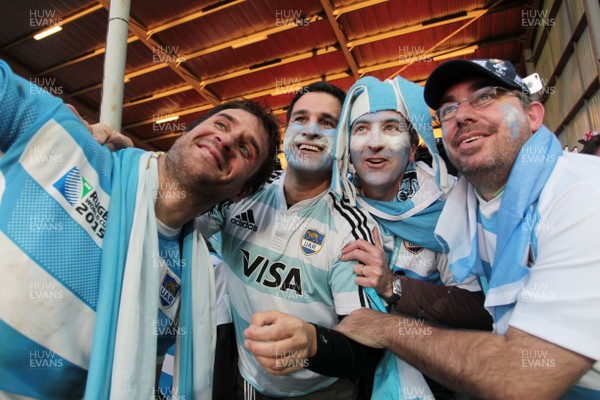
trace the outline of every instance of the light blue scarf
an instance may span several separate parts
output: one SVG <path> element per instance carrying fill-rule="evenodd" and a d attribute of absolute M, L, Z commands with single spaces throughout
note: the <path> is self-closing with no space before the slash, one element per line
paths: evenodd
<path fill-rule="evenodd" d="M 436 231 L 438 238 L 449 247 L 449 260 L 450 268 L 457 282 L 461 282 L 470 275 L 474 274 L 478 276 L 486 293 L 485 307 L 491 312 L 495 322 L 495 332 L 502 334 L 508 329 L 508 318 L 529 274 L 528 257 L 535 229 L 525 229 L 524 224 L 530 224 L 539 220 L 537 213 L 537 204 L 540 194 L 562 153 L 561 146 L 554 134 L 543 126 L 535 132 L 522 148 L 511 170 L 502 198 L 497 217 L 499 223 L 491 277 L 485 273 L 479 254 L 477 223 L 478 205 L 473 186 L 461 177 L 446 201 L 446 205 L 440 217 Z"/>
<path fill-rule="evenodd" d="M 426 144 L 432 156 L 434 168 L 430 168 L 424 164 L 416 166 L 421 193 L 427 193 L 427 196 L 416 193 L 409 199 L 401 202 L 395 201 L 385 202 L 367 199 L 361 196 L 358 199 L 360 206 L 372 214 L 383 228 L 397 237 L 408 240 L 413 243 L 434 250 L 441 249 L 433 234 L 435 226 L 443 205 L 442 197 L 450 186 L 447 172 L 444 162 L 439 156 L 435 143 L 429 110 L 423 99 L 423 88 L 400 77 L 382 82 L 373 77 L 365 77 L 356 82 L 350 89 L 345 100 L 338 128 L 334 150 L 336 160 L 334 164 L 331 189 L 339 197 L 347 197 L 354 206 L 356 199 L 356 188 L 349 182 L 349 150 L 352 116 L 389 110 L 398 111 L 410 122 Z M 421 373 L 387 349 L 383 358 L 376 368 L 372 400 L 434 398 Z M 374 289 L 365 288 L 371 304 L 378 311 L 387 312 L 383 302 Z M 359 96 L 363 97 L 359 106 L 357 100 Z"/>
<path fill-rule="evenodd" d="M 416 168 L 419 186 L 413 196 L 403 201 L 379 201 L 359 196 L 358 201 L 361 207 L 373 215 L 379 224 L 394 235 L 417 245 L 436 251 L 442 250 L 433 232 L 444 203 L 443 197 L 448 191 L 454 181 L 454 177 L 449 177 L 444 162 L 438 154 L 433 133 L 430 112 L 423 99 L 423 87 L 399 77 L 381 82 L 373 77 L 366 77 L 359 80 L 350 88 L 343 107 L 337 134 L 335 148 L 336 161 L 332 179 L 332 190 L 340 197 L 344 196 L 354 203 L 356 196 L 356 188 L 348 181 L 349 163 L 349 150 L 352 116 L 389 110 L 400 112 L 413 126 L 426 145 L 432 157 L 432 168 L 421 162 L 408 166 Z M 357 103 L 359 96 L 363 98 Z"/>
<path fill-rule="evenodd" d="M 158 315 L 159 295 L 159 263 L 164 262 L 158 255 L 158 234 L 150 234 L 157 231 L 154 204 L 158 190 L 157 154 L 128 149 L 114 154 L 113 184 L 103 247 L 101 279 L 89 370 L 85 394 L 85 399 L 153 398 L 157 344 L 154 325 Z M 182 377 L 176 393 L 187 398 L 199 398 L 208 394 L 210 399 L 216 323 L 214 325 L 214 277 L 204 241 L 190 225 L 184 228 L 183 265 L 189 265 L 183 272 L 181 289 L 180 332 L 188 332 L 178 336 L 178 346 L 183 348 L 183 356 L 177 360 Z M 192 324 L 191 310 L 193 306 L 196 324 Z M 192 340 L 200 345 L 193 346 Z M 198 301 L 195 307 L 191 301 Z"/>
<path fill-rule="evenodd" d="M 395 399 L 402 400 L 409 399 L 413 400 L 426 399 L 432 399 L 433 395 L 421 372 L 403 360 L 397 357 L 393 352 L 386 350 L 382 359 L 379 363 L 376 369 L 374 379 L 373 389 L 371 397 L 372 400 L 386 400 Z M 369 298 L 370 303 L 373 309 L 382 312 L 387 312 L 384 304 L 377 292 L 372 288 L 364 288 L 365 292 Z"/>

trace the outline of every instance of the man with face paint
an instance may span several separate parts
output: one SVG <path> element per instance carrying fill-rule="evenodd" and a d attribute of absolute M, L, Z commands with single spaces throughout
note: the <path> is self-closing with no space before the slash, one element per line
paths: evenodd
<path fill-rule="evenodd" d="M 453 327 L 491 330 L 491 319 L 484 309 L 481 288 L 474 277 L 457 284 L 448 268 L 447 255 L 434 236 L 434 228 L 448 192 L 455 181 L 454 177 L 447 174 L 444 163 L 437 153 L 429 111 L 422 98 L 422 87 L 400 77 L 382 82 L 373 77 L 365 77 L 358 81 L 350 90 L 345 102 L 338 134 L 338 149 L 350 142 L 350 158 L 355 171 L 354 184 L 358 189 L 358 205 L 371 213 L 380 225 L 385 251 L 378 245 L 359 240 L 346 247 L 342 259 L 359 261 L 355 268 L 358 285 L 373 287 L 384 300 L 397 311 Z M 420 135 L 430 150 L 433 162 L 431 167 L 423 162 L 413 162 Z M 341 166 L 345 165 L 348 154 L 341 152 Z M 342 166 L 340 190 L 346 173 Z"/>
<path fill-rule="evenodd" d="M 353 240 L 360 239 L 372 242 L 371 230 L 375 224 L 369 215 L 335 198 L 329 189 L 332 172 L 335 133 L 345 93 L 334 86 L 321 82 L 302 87 L 288 108 L 288 123 L 284 140 L 287 169 L 255 195 L 240 202 L 223 204 L 201 218 L 205 236 L 220 230 L 222 234 L 222 255 L 225 262 L 227 288 L 237 340 L 240 373 L 243 381 L 238 383 L 238 394 L 246 398 L 297 397 L 304 399 L 356 399 L 355 384 L 348 378 L 372 373 L 382 353 L 356 343 L 330 329 L 345 315 L 369 304 L 362 290 L 355 282 L 351 263 L 340 260 L 342 248 Z"/>
<path fill-rule="evenodd" d="M 340 152 L 340 184 L 334 179 L 334 187 L 341 194 L 345 188 L 356 189 L 358 206 L 369 211 L 379 224 L 384 246 L 360 240 L 353 242 L 344 249 L 343 260 L 358 261 L 354 268 L 357 284 L 374 289 L 391 310 L 455 328 L 492 330 L 491 317 L 483 307 L 484 296 L 475 277 L 457 285 L 448 267 L 447 255 L 434 236 L 434 230 L 448 192 L 455 181 L 454 177 L 447 174 L 444 162 L 438 155 L 432 130 L 430 112 L 422 97 L 422 87 L 400 77 L 382 82 L 373 77 L 365 77 L 355 83 L 346 98 L 338 130 L 338 150 L 349 144 L 350 152 Z M 431 149 L 432 166 L 414 160 L 420 135 Z M 345 182 L 348 155 L 356 172 L 353 177 L 354 188 Z M 429 384 L 437 399 L 453 396 L 431 380 Z M 377 392 L 382 383 L 376 381 L 374 396 L 388 397 L 394 394 Z M 354 198 L 352 190 L 343 194 L 350 198 Z"/>
<path fill-rule="evenodd" d="M 382 314 L 369 310 L 359 310 L 343 320 L 337 329 L 364 344 L 388 348 L 427 374 L 451 387 L 479 398 L 596 399 L 600 397 L 600 321 L 597 317 L 600 303 L 597 283 L 600 279 L 600 250 L 597 245 L 600 214 L 589 208 L 576 207 L 583 200 L 596 204 L 600 201 L 600 165 L 597 158 L 564 152 L 554 134 L 542 125 L 544 110 L 542 103 L 530 100 L 528 89 L 509 61 L 490 60 L 452 60 L 441 65 L 430 75 L 425 88 L 425 101 L 435 110 L 442 127 L 444 145 L 451 161 L 462 174 L 447 200 L 435 232 L 449 247 L 450 269 L 457 282 L 474 275 L 481 283 L 486 295 L 485 305 L 494 318 L 494 333 L 452 330 L 429 326 L 428 335 L 397 335 L 397 325 L 410 323 L 410 318 Z"/>

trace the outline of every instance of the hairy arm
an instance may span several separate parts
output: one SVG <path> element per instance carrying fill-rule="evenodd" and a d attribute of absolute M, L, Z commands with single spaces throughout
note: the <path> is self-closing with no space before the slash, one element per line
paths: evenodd
<path fill-rule="evenodd" d="M 369 309 L 359 309 L 344 319 L 335 329 L 357 341 L 370 346 L 389 349 L 433 379 L 458 391 L 468 393 L 477 397 L 495 399 L 558 399 L 592 366 L 593 360 L 511 327 L 505 336 L 485 332 L 461 331 L 434 327 L 406 317 L 379 313 Z"/>
<path fill-rule="evenodd" d="M 276 311 L 256 313 L 253 317 L 249 328 L 244 331 L 246 338 L 244 346 L 254 354 L 257 360 L 267 372 L 277 375 L 285 375 L 306 368 L 323 375 L 342 377 L 355 377 L 372 373 L 383 354 L 382 350 L 372 348 L 354 341 L 336 331 L 311 324 L 293 316 Z"/>

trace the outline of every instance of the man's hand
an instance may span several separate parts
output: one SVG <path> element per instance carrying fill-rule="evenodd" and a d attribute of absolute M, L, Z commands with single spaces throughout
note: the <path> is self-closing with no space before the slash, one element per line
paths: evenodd
<path fill-rule="evenodd" d="M 371 309 L 361 308 L 354 311 L 346 317 L 336 326 L 333 329 L 340 332 L 351 339 L 364 345 L 375 348 L 385 348 L 386 328 L 391 327 L 397 327 L 396 316 L 389 314 L 385 314 Z"/>
<path fill-rule="evenodd" d="M 359 263 L 354 266 L 354 271 L 358 276 L 355 283 L 360 286 L 374 288 L 379 295 L 386 298 L 392 296 L 392 290 L 393 274 L 381 243 L 377 226 L 373 231 L 375 246 L 362 238 L 347 245 L 342 251 L 341 261 L 356 261 Z"/>
<path fill-rule="evenodd" d="M 107 147 L 111 151 L 116 151 L 125 148 L 134 146 L 133 141 L 128 137 L 115 130 L 109 126 L 105 124 L 101 123 L 97 123 L 90 126 L 90 130 L 95 140 L 99 143 Z"/>
<path fill-rule="evenodd" d="M 268 372 L 275 375 L 285 375 L 299 370 L 308 366 L 308 358 L 314 356 L 317 350 L 316 337 L 316 330 L 314 326 L 300 319 L 278 311 L 269 311 L 254 314 L 249 327 L 244 332 L 245 340 L 244 347 L 253 353 L 260 365 Z"/>
<path fill-rule="evenodd" d="M 86 121 L 83 118 L 78 112 L 75 107 L 69 104 L 66 104 L 71 110 L 84 124 L 98 143 L 107 147 L 111 151 L 116 151 L 125 148 L 134 146 L 133 141 L 128 137 L 118 132 L 106 124 L 100 123 L 91 125 Z"/>

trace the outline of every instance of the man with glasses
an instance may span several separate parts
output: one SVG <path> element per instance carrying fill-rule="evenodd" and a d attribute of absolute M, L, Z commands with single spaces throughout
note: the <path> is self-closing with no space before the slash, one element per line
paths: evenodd
<path fill-rule="evenodd" d="M 509 61 L 493 60 L 455 60 L 442 64 L 430 75 L 425 88 L 425 101 L 434 109 L 442 127 L 444 145 L 449 158 L 462 175 L 450 194 L 435 231 L 441 242 L 448 245 L 450 267 L 457 282 L 476 275 L 486 293 L 485 305 L 494 318 L 494 333 L 451 330 L 431 326 L 426 335 L 398 330 L 411 322 L 408 318 L 378 313 L 372 310 L 357 310 L 336 328 L 359 342 L 376 347 L 387 347 L 427 374 L 457 390 L 485 398 L 598 398 L 600 394 L 600 342 L 598 338 L 600 299 L 597 283 L 600 278 L 600 250 L 597 245 L 600 214 L 589 208 L 576 207 L 583 200 L 596 204 L 600 199 L 600 164 L 596 158 L 564 153 L 555 135 L 542 125 L 544 109 L 541 103 L 531 100 L 529 92 Z"/>

